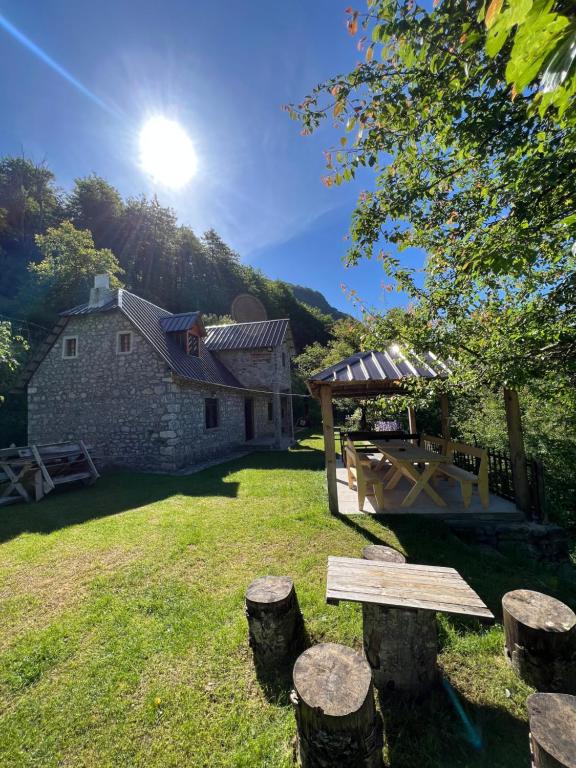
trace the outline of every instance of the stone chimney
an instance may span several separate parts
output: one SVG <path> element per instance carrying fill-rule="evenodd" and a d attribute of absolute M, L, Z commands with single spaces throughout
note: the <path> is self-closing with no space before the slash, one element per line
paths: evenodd
<path fill-rule="evenodd" d="M 110 280 L 109 275 L 107 273 L 95 275 L 94 281 L 94 287 L 91 287 L 89 301 L 88 303 L 90 307 L 101 307 L 111 300 L 114 296 L 115 292 L 110 289 Z"/>

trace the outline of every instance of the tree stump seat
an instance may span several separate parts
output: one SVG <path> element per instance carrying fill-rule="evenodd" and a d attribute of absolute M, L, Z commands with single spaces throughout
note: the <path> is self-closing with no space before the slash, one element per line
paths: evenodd
<path fill-rule="evenodd" d="M 502 600 L 506 650 L 507 658 L 518 675 L 527 683 L 539 691 L 576 694 L 576 614 L 565 604 L 547 595 L 527 590 L 517 590 L 505 594 Z"/>
<path fill-rule="evenodd" d="M 437 629 L 435 612 L 423 610 L 386 607 L 371 603 L 363 603 L 363 639 L 364 651 L 372 669 L 374 683 L 381 695 L 395 693 L 417 698 L 422 696 L 433 687 L 438 678 L 437 667 Z M 390 547 L 379 545 L 369 545 L 363 549 L 363 559 L 387 562 L 406 563 L 404 555 Z"/>
<path fill-rule="evenodd" d="M 576 697 L 566 694 L 544 693 L 537 693 L 530 696 L 527 701 L 530 729 L 530 742 L 533 768 L 576 768 Z"/>
<path fill-rule="evenodd" d="M 371 603 L 363 603 L 363 640 L 364 652 L 372 670 L 374 683 L 380 694 L 386 697 L 396 693 L 407 698 L 423 698 L 435 685 L 439 679 L 437 663 L 438 647 L 436 613 L 432 611 L 409 608 L 390 608 Z"/>
<path fill-rule="evenodd" d="M 291 697 L 294 708 L 297 726 L 297 749 L 299 764 L 304 768 L 382 768 L 383 729 L 380 717 L 376 712 L 371 672 L 369 665 L 361 654 L 348 647 L 332 643 L 326 643 L 314 646 L 299 656 L 294 667 L 293 676 L 294 689 Z"/>
<path fill-rule="evenodd" d="M 245 607 L 249 630 L 249 643 L 252 649 L 256 666 L 261 671 L 271 672 L 275 671 L 279 672 L 301 649 L 303 641 L 303 622 L 293 581 L 290 577 L 265 576 L 255 579 L 249 586 L 246 594 Z"/>
<path fill-rule="evenodd" d="M 405 563 L 406 559 L 404 555 L 391 547 L 380 545 L 368 545 L 362 549 L 362 555 L 363 559 L 387 562 Z"/>

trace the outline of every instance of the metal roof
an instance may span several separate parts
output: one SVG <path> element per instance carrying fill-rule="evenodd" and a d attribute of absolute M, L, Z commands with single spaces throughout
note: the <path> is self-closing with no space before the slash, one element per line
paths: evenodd
<path fill-rule="evenodd" d="M 240 323 L 228 325 L 210 326 L 206 327 L 207 335 L 204 342 L 211 351 L 251 349 L 274 347 L 284 342 L 289 332 L 289 321 L 285 318 L 247 323 Z M 290 345 L 292 339 L 288 338 L 288 342 Z"/>
<path fill-rule="evenodd" d="M 200 319 L 200 312 L 189 312 L 187 313 L 183 313 L 171 315 L 160 319 L 160 323 L 164 331 L 169 332 L 177 332 L 187 330 L 198 323 Z"/>
<path fill-rule="evenodd" d="M 100 307 L 92 307 L 87 304 L 83 304 L 61 313 L 61 318 L 53 333 L 51 342 L 43 351 L 42 356 L 35 360 L 35 364 L 26 369 L 25 376 L 22 383 L 26 383 L 30 379 L 36 368 L 59 335 L 69 317 L 119 310 L 127 317 L 167 363 L 174 372 L 183 378 L 199 382 L 245 389 L 238 379 L 204 345 L 200 344 L 200 353 L 198 357 L 187 354 L 165 331 L 162 325 L 172 319 L 185 316 L 175 316 L 160 307 L 125 290 L 118 289 L 107 303 Z M 185 313 L 187 318 L 200 313 Z"/>
<path fill-rule="evenodd" d="M 391 392 L 406 379 L 415 378 L 433 379 L 446 378 L 451 372 L 450 366 L 430 352 L 419 353 L 395 343 L 385 351 L 370 351 L 357 353 L 331 366 L 316 374 L 308 380 L 308 388 L 314 395 L 320 384 L 331 384 L 334 392 L 338 392 L 343 396 L 360 396 L 369 392 L 373 394 Z"/>

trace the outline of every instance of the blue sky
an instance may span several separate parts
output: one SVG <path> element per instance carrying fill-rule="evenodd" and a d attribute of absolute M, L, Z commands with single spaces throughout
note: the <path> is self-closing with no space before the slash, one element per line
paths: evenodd
<path fill-rule="evenodd" d="M 360 54 L 345 28 L 347 0 L 222 0 L 212 3 L 196 0 L 100 0 L 96 3 L 49 0 L 0 0 L 0 13 L 94 95 L 90 98 L 0 28 L 0 80 L 4 110 L 0 124 L 0 154 L 24 153 L 38 161 L 45 160 L 65 189 L 71 187 L 74 178 L 95 172 L 113 183 L 124 196 L 155 192 L 161 202 L 174 208 L 181 222 L 191 225 L 198 234 L 212 226 L 249 262 L 271 276 L 320 289 L 333 304 L 347 311 L 353 310 L 339 287 L 344 282 L 369 303 L 382 310 L 400 300 L 395 296 L 381 290 L 383 276 L 377 262 L 367 262 L 347 271 L 340 262 L 346 250 L 345 239 L 359 184 L 327 189 L 320 180 L 325 171 L 322 151 L 336 140 L 329 124 L 312 137 L 300 137 L 299 128 L 280 108 L 284 103 L 300 100 L 317 82 L 354 66 Z M 199 172 L 189 185 L 177 192 L 154 186 L 138 166 L 138 134 L 147 116 L 159 113 L 182 122 L 193 140 L 199 157 Z"/>

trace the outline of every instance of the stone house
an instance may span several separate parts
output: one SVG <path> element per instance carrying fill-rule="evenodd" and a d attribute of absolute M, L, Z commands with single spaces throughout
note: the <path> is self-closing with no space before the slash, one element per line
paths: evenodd
<path fill-rule="evenodd" d="M 293 344 L 288 319 L 205 327 L 199 311 L 175 315 L 127 291 L 110 289 L 107 275 L 97 275 L 87 303 L 62 312 L 57 326 L 24 372 L 28 390 L 28 441 L 37 444 L 81 438 L 90 447 L 99 466 L 113 465 L 145 470 L 173 471 L 230 452 L 245 445 L 284 447 L 293 439 L 290 366 Z"/>

